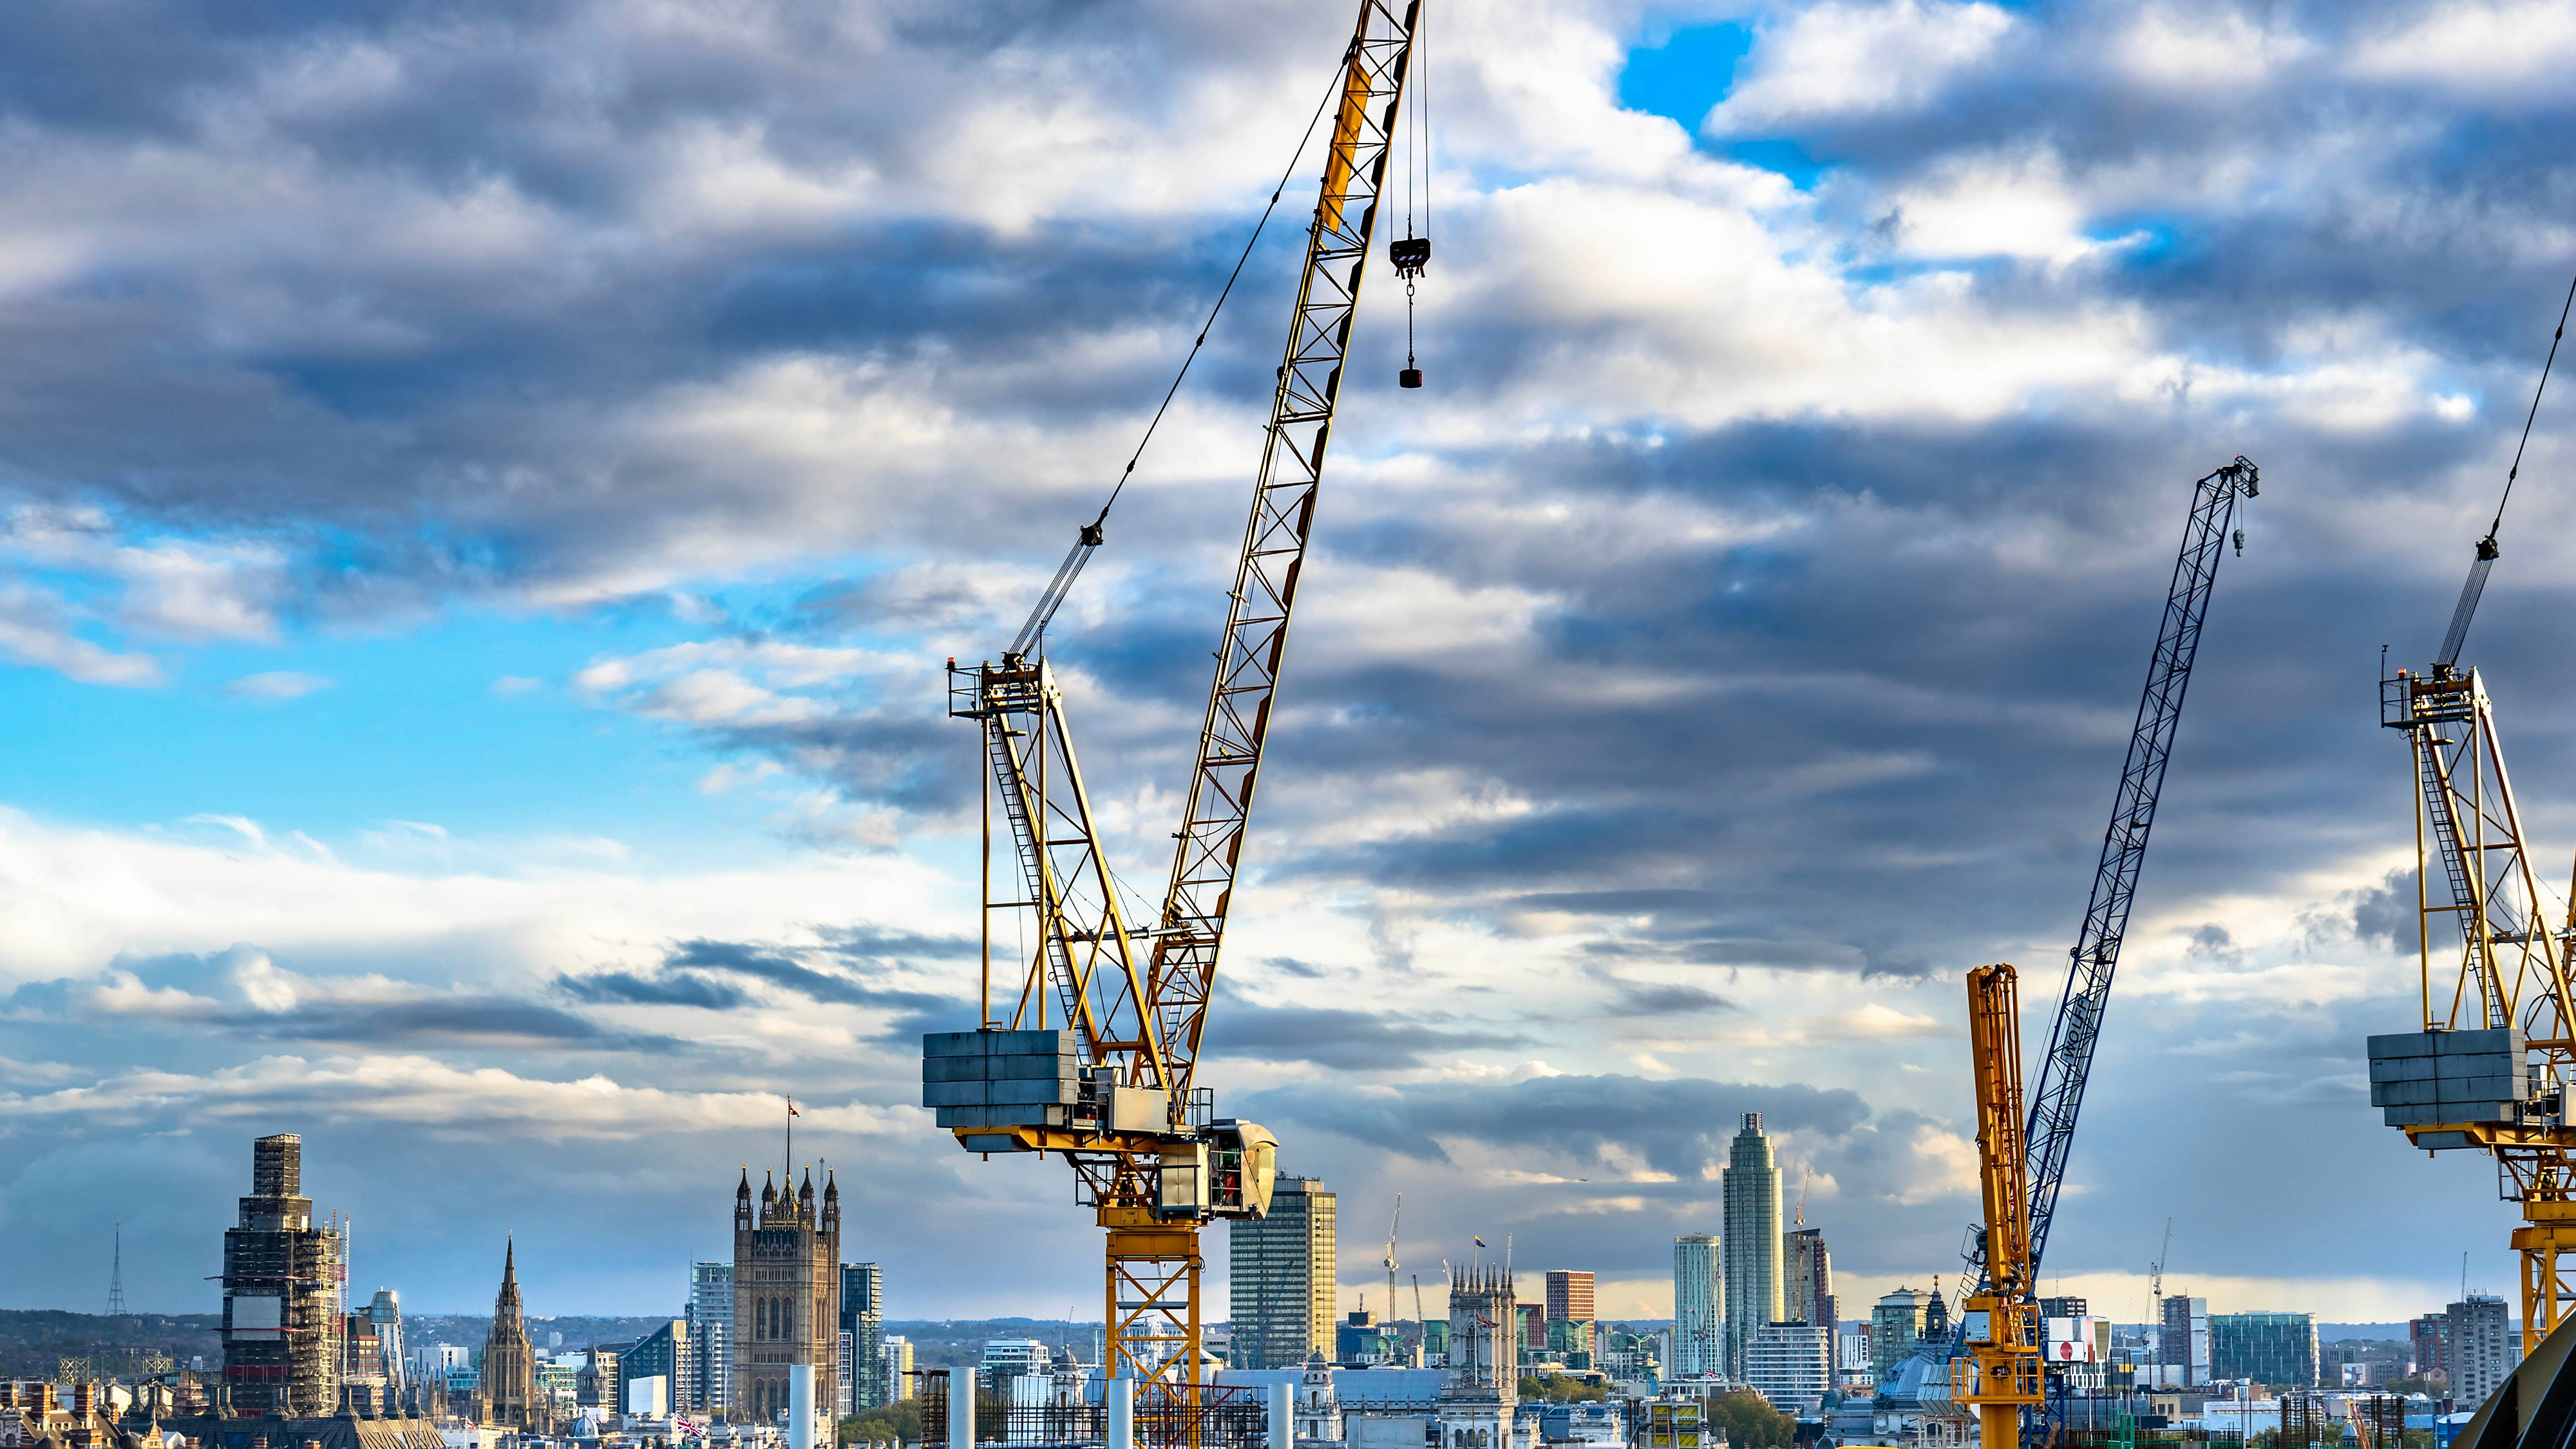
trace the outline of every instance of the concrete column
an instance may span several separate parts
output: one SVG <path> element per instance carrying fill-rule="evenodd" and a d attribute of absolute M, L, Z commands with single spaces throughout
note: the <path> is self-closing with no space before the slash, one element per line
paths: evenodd
<path fill-rule="evenodd" d="M 1134 1432 L 1133 1417 L 1135 1380 L 1121 1377 L 1106 1381 L 1107 1409 L 1107 1449 L 1134 1449 Z"/>
<path fill-rule="evenodd" d="M 1268 1449 L 1294 1449 L 1294 1401 L 1296 1385 L 1278 1382 L 1267 1388 L 1268 1412 Z"/>
<path fill-rule="evenodd" d="M 791 1364 L 788 1371 L 789 1419 L 789 1449 L 817 1449 L 815 1434 L 814 1369 L 808 1364 Z"/>
<path fill-rule="evenodd" d="M 970 1368 L 951 1369 L 948 1411 L 949 1449 L 974 1449 L 977 1389 L 975 1372 Z"/>

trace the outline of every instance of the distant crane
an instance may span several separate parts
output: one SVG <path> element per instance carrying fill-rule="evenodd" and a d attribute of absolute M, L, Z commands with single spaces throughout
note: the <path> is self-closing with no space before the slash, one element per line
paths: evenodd
<path fill-rule="evenodd" d="M 1793 1220 L 1793 1227 L 1804 1227 L 1804 1209 L 1807 1198 L 1808 1188 L 1812 1175 L 1812 1163 L 1802 1165 L 1802 1177 L 1798 1203 Z"/>
<path fill-rule="evenodd" d="M 1401 1193 L 1396 1194 L 1394 1214 L 1384 1252 L 1383 1263 L 1387 1273 L 1388 1289 L 1386 1301 L 1386 1312 L 1391 1325 L 1397 1313 L 1396 1277 L 1398 1266 L 1395 1254 L 1401 1215 Z"/>
<path fill-rule="evenodd" d="M 2155 1305 L 2155 1323 L 2157 1331 L 2157 1350 L 2151 1362 L 2151 1379 L 2160 1380 L 2160 1374 L 2153 1371 L 2161 1368 L 2162 1343 L 2162 1274 L 2169 1255 L 2172 1224 L 2172 1219 L 2169 1215 L 2165 1223 L 2162 1244 L 2155 1258 L 2151 1263 L 2150 1278 L 2151 1295 Z"/>

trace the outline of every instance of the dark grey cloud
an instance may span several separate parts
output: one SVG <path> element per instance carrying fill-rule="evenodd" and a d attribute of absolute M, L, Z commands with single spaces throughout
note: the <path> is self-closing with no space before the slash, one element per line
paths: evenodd
<path fill-rule="evenodd" d="M 1762 1111 L 1768 1125 L 1845 1138 L 1871 1121 L 1871 1109 L 1854 1091 L 1790 1085 L 1730 1084 L 1695 1078 L 1651 1079 L 1618 1075 L 1541 1076 L 1508 1083 L 1446 1081 L 1373 1088 L 1324 1083 L 1281 1086 L 1250 1094 L 1241 1108 L 1246 1115 L 1325 1130 L 1404 1156 L 1444 1163 L 1450 1160 L 1442 1139 L 1465 1139 L 1500 1147 L 1529 1146 L 1576 1159 L 1595 1160 L 1612 1147 L 1635 1152 L 1656 1171 L 1694 1180 L 1723 1162 L 1741 1112 Z"/>
<path fill-rule="evenodd" d="M 1478 1027 L 1446 1018 L 1420 1019 L 1386 1008 L 1374 1010 L 1298 1005 L 1262 1005 L 1248 1000 L 1221 977 L 1217 1001 L 1211 1004 L 1205 1046 L 1211 1056 L 1282 1062 L 1305 1062 L 1328 1069 L 1350 1071 L 1403 1070 L 1421 1065 L 1428 1058 L 1461 1052 L 1505 1049 L 1529 1044 L 1531 1039 L 1517 1031 Z"/>
<path fill-rule="evenodd" d="M 810 1001 L 891 1011 L 897 1016 L 888 1033 L 893 1037 L 938 1027 L 959 1012 L 961 999 L 952 995 L 885 986 L 875 979 L 890 961 L 911 957 L 953 961 L 961 947 L 971 952 L 974 943 L 868 924 L 819 931 L 826 944 L 819 949 L 699 938 L 673 944 L 653 970 L 557 975 L 554 988 L 584 1002 L 682 1006 L 714 1011 L 736 1010 L 754 1002 L 750 983 L 766 985 Z"/>
<path fill-rule="evenodd" d="M 433 1047 L 538 1049 L 612 1052 L 665 1051 L 685 1045 L 673 1038 L 618 1029 L 554 1006 L 507 995 L 471 990 L 434 990 L 378 978 L 354 983 L 304 977 L 284 991 L 223 989 L 215 997 L 149 990 L 180 964 L 203 964 L 198 957 L 169 957 L 150 962 L 145 973 L 125 971 L 22 982 L 0 999 L 0 1018 L 25 1024 L 49 1022 L 164 1034 L 187 1034 L 213 1030 L 241 1040 L 400 1050 Z"/>

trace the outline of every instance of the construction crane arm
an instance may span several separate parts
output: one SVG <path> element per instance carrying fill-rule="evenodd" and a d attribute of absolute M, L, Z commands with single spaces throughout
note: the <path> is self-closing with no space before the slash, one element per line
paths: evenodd
<path fill-rule="evenodd" d="M 2031 1258 L 2034 1271 L 2044 1252 L 2079 1112 L 2215 576 L 2237 498 L 2257 496 L 2259 475 L 2255 465 L 2241 455 L 2198 481 L 2085 917 L 2032 1099 L 2028 1132 Z"/>
<path fill-rule="evenodd" d="M 1362 0 L 1344 71 L 1321 191 L 1315 212 L 1229 602 L 1148 976 L 1150 1002 L 1178 1096 L 1191 1086 L 1243 846 L 1244 834 L 1271 724 L 1276 683 L 1303 566 L 1358 295 L 1380 206 L 1379 198 L 1422 0 Z"/>
<path fill-rule="evenodd" d="M 1980 1410 L 1982 1443 L 1990 1449 L 2017 1444 L 2020 1410 L 2042 1404 L 2042 1382 L 2027 1188 L 2016 970 L 2006 963 L 1971 970 L 1967 986 L 1983 1220 L 1975 1241 L 1981 1280 L 1962 1304 L 1960 1347 L 1965 1352 L 1968 1383 L 1960 1398 Z"/>

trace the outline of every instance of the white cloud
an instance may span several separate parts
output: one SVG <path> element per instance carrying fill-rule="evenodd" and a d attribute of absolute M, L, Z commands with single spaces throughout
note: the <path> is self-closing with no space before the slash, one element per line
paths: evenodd
<path fill-rule="evenodd" d="M 292 671 L 275 671 L 242 676 L 224 686 L 224 692 L 232 697 L 274 702 L 290 700 L 333 687 L 333 681 L 320 676 Z"/>
<path fill-rule="evenodd" d="M 1711 135 L 1744 135 L 1786 122 L 1911 110 L 1929 102 L 1952 77 L 1989 59 L 2015 24 L 2013 17 L 1997 5 L 1936 0 L 1881 0 L 1871 4 L 1825 3 L 1798 12 L 1782 24 L 1763 27 L 1731 93 L 1707 118 L 1705 129 Z"/>
<path fill-rule="evenodd" d="M 2429 82 L 2486 97 L 2498 90 L 2543 93 L 2560 90 L 2570 66 L 2576 64 L 2576 12 L 2560 0 L 2429 0 L 2410 16 L 2366 38 L 2350 57 L 2351 72 L 2367 79 Z"/>
<path fill-rule="evenodd" d="M 273 1121 L 282 1110 L 319 1122 L 414 1126 L 442 1138 L 458 1135 L 480 1140 L 497 1127 L 541 1142 L 636 1139 L 674 1133 L 767 1131 L 778 1119 L 779 1097 L 767 1091 L 695 1091 L 624 1085 L 603 1074 L 567 1081 L 524 1075 L 498 1067 L 464 1068 L 425 1055 L 267 1056 L 233 1068 L 200 1074 L 141 1068 L 106 1075 L 92 1084 L 36 1093 L 0 1093 L 0 1122 L 68 1117 L 93 1126 L 133 1126 L 184 1118 L 233 1123 Z M 805 1108 L 817 1129 L 859 1134 L 918 1133 L 925 1114 L 909 1109 L 845 1104 Z"/>

